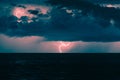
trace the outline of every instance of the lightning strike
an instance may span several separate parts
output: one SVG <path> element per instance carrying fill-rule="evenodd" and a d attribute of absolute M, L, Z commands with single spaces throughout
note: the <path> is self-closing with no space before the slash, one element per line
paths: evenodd
<path fill-rule="evenodd" d="M 60 40 L 59 52 L 59 53 L 63 53 L 63 52 L 62 48 L 66 47 L 65 48 L 70 46 L 71 43 L 69 42 L 70 43 L 65 43 L 61 41 Z"/>

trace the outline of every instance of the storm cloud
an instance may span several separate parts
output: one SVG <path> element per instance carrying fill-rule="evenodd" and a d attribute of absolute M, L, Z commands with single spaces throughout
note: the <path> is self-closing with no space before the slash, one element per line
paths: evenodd
<path fill-rule="evenodd" d="M 35 10 L 29 10 L 30 14 L 35 14 L 38 17 L 33 17 L 31 20 L 33 21 L 29 23 L 29 17 L 27 16 L 22 16 L 20 19 L 16 17 L 17 16 L 11 14 L 8 16 L 1 16 L 0 19 L 0 32 L 1 34 L 5 34 L 11 37 L 16 37 L 35 36 L 40 36 L 44 37 L 47 41 L 84 41 L 91 42 L 89 41 L 101 42 L 105 42 L 120 41 L 120 9 L 116 8 L 103 7 L 97 4 L 83 0 L 50 0 L 46 2 L 47 5 L 51 5 L 52 9 L 46 14 L 38 14 L 38 10 L 37 13 Z M 22 22 L 18 22 L 19 19 Z"/>

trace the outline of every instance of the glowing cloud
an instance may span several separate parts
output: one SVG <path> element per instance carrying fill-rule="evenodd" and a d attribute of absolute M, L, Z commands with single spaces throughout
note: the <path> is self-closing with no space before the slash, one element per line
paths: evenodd
<path fill-rule="evenodd" d="M 35 15 L 31 14 L 30 14 L 27 12 L 28 11 L 23 8 L 21 8 L 15 7 L 13 11 L 13 15 L 17 17 L 17 18 L 21 18 L 22 16 L 26 16 L 30 18 L 31 18 Z"/>
<path fill-rule="evenodd" d="M 106 6 L 109 7 L 109 8 L 114 6 L 110 4 Z"/>
<path fill-rule="evenodd" d="M 73 48 L 73 46 L 74 46 L 76 42 L 67 42 L 59 41 L 59 44 L 57 45 L 59 53 L 64 53 L 66 51 L 71 50 L 69 49 Z"/>
<path fill-rule="evenodd" d="M 50 8 L 42 6 L 30 5 L 26 5 L 25 4 L 26 8 L 16 7 L 14 8 L 12 14 L 13 12 L 13 15 L 19 18 L 23 17 L 21 16 L 26 16 L 30 18 L 35 17 L 37 16 L 34 15 L 29 13 L 28 10 L 38 10 L 40 12 L 38 13 L 46 14 L 47 14 L 47 13 L 49 9 Z"/>

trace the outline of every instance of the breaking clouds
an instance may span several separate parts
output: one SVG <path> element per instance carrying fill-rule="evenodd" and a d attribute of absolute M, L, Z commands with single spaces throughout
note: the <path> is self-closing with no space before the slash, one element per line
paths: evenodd
<path fill-rule="evenodd" d="M 120 14 L 120 9 L 110 8 L 106 7 L 102 7 L 98 5 L 91 3 L 87 2 L 84 0 L 79 0 L 79 1 L 81 2 L 77 2 L 78 0 L 77 0 L 73 1 L 67 0 L 66 1 L 62 0 L 49 0 L 52 2 L 48 2 L 45 4 L 49 5 L 47 4 L 51 5 L 52 9 L 46 14 L 38 14 L 38 11 L 36 10 L 29 10 L 29 14 L 31 14 L 37 16 L 30 19 L 29 20 L 29 16 L 22 16 L 19 20 L 19 18 L 9 13 L 9 15 L 3 14 L 5 15 L 0 16 L 0 33 L 12 37 L 17 37 L 36 36 L 40 36 L 44 37 L 47 41 L 85 41 L 89 42 L 90 41 L 101 42 L 105 42 L 120 41 L 120 17 L 119 12 Z M 4 4 L 1 8 L 3 9 L 5 7 Z M 9 10 L 4 13 L 8 13 L 10 9 Z M 31 20 L 33 22 L 28 22 Z"/>

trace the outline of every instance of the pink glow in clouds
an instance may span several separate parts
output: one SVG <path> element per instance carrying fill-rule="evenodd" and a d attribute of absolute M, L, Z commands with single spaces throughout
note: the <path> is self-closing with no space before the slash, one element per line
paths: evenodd
<path fill-rule="evenodd" d="M 26 5 L 25 4 L 26 8 L 15 7 L 12 12 L 13 15 L 19 18 L 23 16 L 26 16 L 30 18 L 35 17 L 37 16 L 34 15 L 29 13 L 28 10 L 37 10 L 35 9 L 39 10 L 39 13 L 46 14 L 47 14 L 47 13 L 49 9 L 49 8 L 44 6 L 30 5 Z"/>
<path fill-rule="evenodd" d="M 88 53 L 92 52 L 92 53 L 96 52 L 94 53 L 100 53 L 98 52 L 103 53 L 101 52 L 108 53 L 112 53 L 110 52 L 115 53 L 113 52 L 118 53 L 120 52 L 120 42 L 111 42 L 107 43 L 97 42 L 99 43 L 93 42 L 83 42 L 79 41 L 75 42 L 64 42 L 63 40 L 61 44 L 61 41 L 45 41 L 45 39 L 41 37 L 35 36 L 27 37 L 19 38 L 9 37 L 4 35 L 0 35 L 0 49 L 6 49 L 3 51 L 11 51 L 19 53 L 19 52 L 22 53 L 20 52 L 29 53 L 42 53 L 40 52 L 45 53 L 60 53 L 59 49 L 61 45 L 61 49 L 62 53 L 69 53 L 67 52 L 74 53 Z"/>
<path fill-rule="evenodd" d="M 16 7 L 15 9 L 14 7 L 13 14 L 13 15 L 17 17 L 17 18 L 21 18 L 22 16 L 26 16 L 30 18 L 34 17 L 34 15 L 28 13 L 27 10 L 23 9 L 25 8 L 20 8 Z"/>
<path fill-rule="evenodd" d="M 63 52 L 62 47 L 64 48 L 64 49 L 68 47 L 69 48 L 71 44 L 69 41 L 69 43 L 65 43 L 61 41 L 60 40 L 59 52 L 62 53 Z"/>
<path fill-rule="evenodd" d="M 60 53 L 60 47 L 61 45 L 61 49 L 62 53 L 66 53 L 71 49 L 77 44 L 79 43 L 77 42 L 62 42 L 61 44 L 61 41 L 53 41 L 49 42 L 45 41 L 44 42 L 45 38 L 36 36 L 26 37 L 20 38 L 8 37 L 4 35 L 0 35 L 0 38 L 1 46 L 8 48 L 11 50 L 13 50 L 15 52 L 31 52 L 29 53 L 33 52 L 37 52 L 35 53 L 41 52 L 50 53 L 48 52 L 56 53 Z"/>
<path fill-rule="evenodd" d="M 113 42 L 110 46 L 109 52 L 111 53 L 116 52 L 114 53 L 119 53 L 120 51 L 120 42 Z"/>
<path fill-rule="evenodd" d="M 79 43 L 77 42 L 68 42 L 70 41 L 67 42 L 63 41 L 59 41 L 58 44 L 55 45 L 58 47 L 58 52 L 61 53 L 65 53 L 70 50 L 77 44 Z M 80 41 L 79 40 L 79 42 L 80 42 Z"/>

